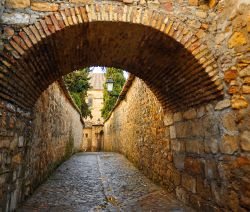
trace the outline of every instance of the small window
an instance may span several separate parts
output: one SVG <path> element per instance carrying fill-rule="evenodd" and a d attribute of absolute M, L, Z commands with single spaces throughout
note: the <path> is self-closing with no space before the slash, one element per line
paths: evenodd
<path fill-rule="evenodd" d="M 86 132 L 85 137 L 88 138 L 88 134 Z"/>

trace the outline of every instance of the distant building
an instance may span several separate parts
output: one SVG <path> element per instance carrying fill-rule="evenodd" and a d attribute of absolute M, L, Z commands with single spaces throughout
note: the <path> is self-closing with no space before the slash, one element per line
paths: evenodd
<path fill-rule="evenodd" d="M 90 83 L 92 88 L 88 91 L 87 95 L 86 100 L 87 103 L 90 108 L 92 115 L 92 119 L 88 117 L 88 118 L 84 120 L 85 124 L 85 127 L 83 131 L 83 150 L 86 151 L 100 151 L 103 145 L 103 119 L 101 116 L 101 110 L 103 106 L 103 85 L 105 82 L 105 78 L 104 73 L 92 73 L 92 71 L 89 75 L 90 79 Z"/>

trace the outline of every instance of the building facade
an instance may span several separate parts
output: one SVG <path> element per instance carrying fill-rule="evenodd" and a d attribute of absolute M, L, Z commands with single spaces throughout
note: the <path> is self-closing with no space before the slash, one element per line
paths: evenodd
<path fill-rule="evenodd" d="M 103 143 L 103 119 L 101 116 L 101 110 L 103 106 L 103 85 L 105 82 L 105 78 L 104 73 L 92 73 L 92 71 L 89 75 L 90 79 L 91 88 L 88 92 L 86 101 L 91 111 L 92 117 L 92 118 L 88 117 L 88 118 L 84 120 L 85 124 L 85 128 L 83 130 L 83 151 L 99 151 L 102 149 Z"/>

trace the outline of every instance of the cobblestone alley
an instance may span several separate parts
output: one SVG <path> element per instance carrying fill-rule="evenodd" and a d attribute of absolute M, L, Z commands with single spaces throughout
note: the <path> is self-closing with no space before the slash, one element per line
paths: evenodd
<path fill-rule="evenodd" d="M 38 189 L 18 211 L 158 211 L 192 211 L 174 198 L 164 190 L 153 183 L 139 172 L 124 156 L 114 153 L 80 153 L 73 156 L 59 167 L 51 177 L 42 185 Z"/>

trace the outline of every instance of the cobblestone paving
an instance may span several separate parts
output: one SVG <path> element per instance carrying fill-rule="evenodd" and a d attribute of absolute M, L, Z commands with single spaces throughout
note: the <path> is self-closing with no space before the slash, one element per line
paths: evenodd
<path fill-rule="evenodd" d="M 34 194 L 24 203 L 22 207 L 16 210 L 22 212 L 27 211 L 58 212 L 71 211 L 75 212 L 100 211 L 134 211 L 138 212 L 143 211 L 170 211 L 172 212 L 193 211 L 181 203 L 163 189 L 153 183 L 141 173 L 122 155 L 115 153 L 78 153 L 62 164 L 46 182 L 38 188 Z"/>

